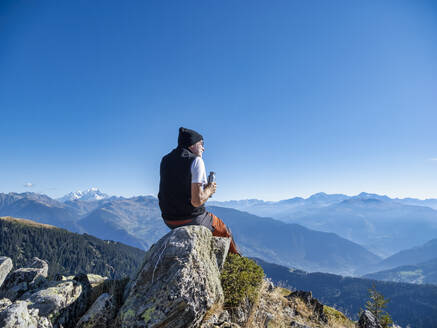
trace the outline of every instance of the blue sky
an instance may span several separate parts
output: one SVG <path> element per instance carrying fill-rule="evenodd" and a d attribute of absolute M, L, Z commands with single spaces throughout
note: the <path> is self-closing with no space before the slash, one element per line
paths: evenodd
<path fill-rule="evenodd" d="M 364 191 L 399 197 L 437 198 L 437 5 L 431 1 L 183 1 L 28 1 L 11 0 L 0 3 L 0 135 L 1 141 L 0 192 L 36 191 L 57 197 L 69 192 L 94 186 L 109 194 L 126 196 L 158 193 L 160 159 L 176 145 L 178 127 L 183 126 L 197 130 L 205 137 L 205 161 L 207 169 L 217 171 L 218 188 L 215 198 L 219 200 L 254 198 L 277 200 L 320 192 L 354 194 Z"/>

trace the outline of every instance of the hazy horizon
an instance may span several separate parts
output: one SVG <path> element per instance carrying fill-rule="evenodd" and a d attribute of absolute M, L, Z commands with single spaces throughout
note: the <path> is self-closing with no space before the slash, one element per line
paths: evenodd
<path fill-rule="evenodd" d="M 379 196 L 386 196 L 392 199 L 402 199 L 411 198 L 420 200 L 424 200 L 437 199 L 437 198 L 427 197 L 429 198 L 409 197 L 396 197 L 385 194 L 381 194 L 372 192 L 368 192 L 364 191 L 354 194 L 338 193 L 328 193 L 322 191 L 307 195 L 292 195 L 288 197 L 279 199 L 273 199 L 251 198 L 229 199 L 218 199 L 213 196 L 209 201 L 217 201 L 221 202 L 232 201 L 258 200 L 269 202 L 277 202 L 294 198 L 300 198 L 307 199 L 314 195 L 319 194 L 333 195 L 338 194 L 344 195 L 349 197 L 353 197 L 357 196 L 362 193 L 369 194 L 375 194 Z M 142 196 L 152 196 L 157 198 L 157 195 L 153 194 L 110 194 L 99 188 L 95 187 L 89 187 L 89 188 L 78 190 L 74 190 L 64 194 L 59 195 L 57 194 L 52 194 L 30 190 L 29 189 L 22 191 L 0 191 L 0 192 L 5 193 L 22 193 L 31 192 L 48 196 L 53 199 L 58 199 L 70 193 L 79 192 L 83 192 L 88 190 L 94 188 L 105 194 L 107 194 L 110 198 L 111 196 L 128 198 Z"/>

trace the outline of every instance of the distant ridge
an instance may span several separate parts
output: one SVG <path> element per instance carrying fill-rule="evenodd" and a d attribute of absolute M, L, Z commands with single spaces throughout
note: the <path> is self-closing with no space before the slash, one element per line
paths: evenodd
<path fill-rule="evenodd" d="M 52 225 L 40 223 L 27 219 L 18 218 L 8 217 L 0 217 L 0 220 L 8 221 L 30 226 L 35 227 L 50 229 L 61 229 L 57 227 Z"/>
<path fill-rule="evenodd" d="M 372 193 L 363 192 L 354 196 L 349 196 L 341 194 L 335 194 L 317 193 L 305 199 L 298 197 L 275 202 L 265 202 L 261 200 L 218 202 L 209 202 L 209 204 L 224 207 L 232 208 L 263 217 L 271 217 L 287 223 L 296 223 L 315 230 L 335 233 L 347 239 L 363 246 L 381 257 L 388 257 L 403 249 L 410 248 L 437 237 L 437 200 L 433 199 L 422 200 L 410 198 L 400 199 Z"/>
<path fill-rule="evenodd" d="M 385 259 L 377 265 L 376 269 L 379 271 L 395 268 L 402 266 L 423 264 L 425 262 L 437 259 L 437 238 L 430 240 L 422 245 L 407 249 L 401 251 Z"/>

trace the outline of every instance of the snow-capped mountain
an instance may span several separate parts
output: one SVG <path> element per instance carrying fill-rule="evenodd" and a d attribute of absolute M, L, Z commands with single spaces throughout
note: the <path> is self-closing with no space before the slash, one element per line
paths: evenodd
<path fill-rule="evenodd" d="M 99 189 L 93 187 L 91 188 L 90 188 L 85 191 L 81 191 L 71 192 L 68 194 L 62 197 L 57 199 L 57 200 L 62 202 L 78 200 L 86 201 L 90 201 L 101 200 L 110 197 L 106 194 L 102 193 Z"/>

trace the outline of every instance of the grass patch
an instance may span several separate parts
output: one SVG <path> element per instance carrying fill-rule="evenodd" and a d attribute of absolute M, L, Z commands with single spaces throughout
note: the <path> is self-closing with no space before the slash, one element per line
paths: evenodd
<path fill-rule="evenodd" d="M 335 327 L 346 327 L 351 327 L 351 328 L 355 327 L 355 324 L 344 315 L 344 314 L 337 310 L 331 307 L 324 305 L 323 307 L 323 311 L 326 316 L 327 316 L 328 320 L 332 325 L 333 323 Z"/>

